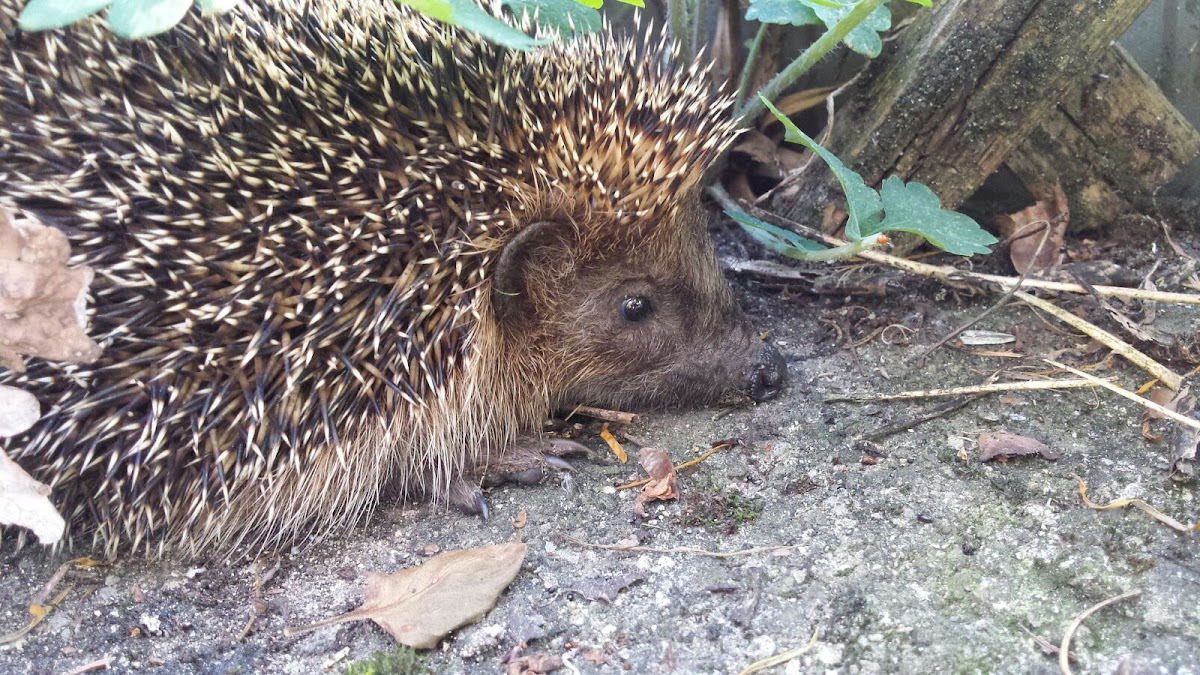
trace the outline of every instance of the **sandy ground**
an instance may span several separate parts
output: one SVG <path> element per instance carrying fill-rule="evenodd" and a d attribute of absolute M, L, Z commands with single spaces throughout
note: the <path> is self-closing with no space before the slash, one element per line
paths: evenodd
<path fill-rule="evenodd" d="M 367 571 L 391 572 L 421 562 L 431 546 L 443 551 L 520 539 L 530 544 L 523 568 L 500 602 L 481 622 L 458 631 L 424 659 L 430 670 L 452 673 L 501 672 L 503 657 L 525 641 L 529 654 L 562 655 L 584 673 L 734 673 L 755 660 L 819 639 L 809 652 L 774 673 L 1056 672 L 1056 657 L 1037 646 L 1035 635 L 1057 645 L 1072 617 L 1103 599 L 1138 588 L 1142 595 L 1104 609 L 1086 620 L 1072 643 L 1076 673 L 1200 673 L 1200 534 L 1176 532 L 1135 510 L 1093 511 L 1081 504 L 1074 475 L 1086 480 L 1096 501 L 1138 496 L 1186 523 L 1200 519 L 1196 483 L 1170 479 L 1166 449 L 1142 437 L 1140 411 L 1107 394 L 1087 390 L 998 394 L 872 444 L 854 438 L 921 414 L 941 402 L 826 403 L 835 393 L 894 391 L 979 383 L 999 369 L 1042 370 L 1035 356 L 1070 348 L 1059 356 L 1075 364 L 1100 362 L 1105 352 L 1084 352 L 1088 342 L 1019 307 L 1004 308 L 976 328 L 1024 333 L 1023 360 L 942 348 L 921 365 L 917 353 L 995 299 L 959 297 L 935 285 L 898 277 L 886 299 L 811 295 L 738 281 L 739 293 L 790 361 L 791 386 L 782 398 L 756 407 L 648 415 L 626 430 L 683 462 L 716 440 L 738 436 L 747 446 L 722 451 L 680 478 L 681 500 L 652 506 L 644 522 L 632 514 L 633 492 L 616 492 L 612 486 L 641 476 L 635 465 L 619 465 L 596 436 L 583 435 L 594 456 L 581 462 L 571 492 L 558 485 L 493 490 L 489 522 L 416 505 L 388 505 L 363 527 L 280 557 L 278 573 L 263 587 L 264 610 L 245 639 L 238 639 L 254 612 L 254 561 L 202 565 L 130 559 L 67 576 L 72 589 L 45 621 L 17 644 L 0 649 L 0 672 L 56 673 L 108 658 L 111 670 L 180 673 L 341 673 L 349 663 L 392 648 L 392 640 L 373 623 L 350 623 L 287 639 L 282 631 L 357 607 Z M 26 605 L 64 559 L 29 550 L 0 558 L 0 634 L 27 622 Z M 1035 437 L 1061 453 L 1060 460 L 977 461 L 978 434 L 995 430 Z M 1200 310 L 1160 306 L 1155 324 L 1180 336 L 1200 329 Z M 1096 372 L 1136 387 L 1144 374 L 1119 364 Z M 786 548 L 722 558 L 678 551 L 682 546 L 727 553 L 757 547 Z M 1145 268 L 1153 255 L 1147 243 L 1123 254 L 1134 268 Z M 624 552 L 589 547 L 633 538 L 650 551 Z M 855 348 L 844 346 L 890 324 L 901 324 Z"/>

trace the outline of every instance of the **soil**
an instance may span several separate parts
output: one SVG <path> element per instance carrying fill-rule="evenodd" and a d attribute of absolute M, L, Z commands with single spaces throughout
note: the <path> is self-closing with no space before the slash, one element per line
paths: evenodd
<path fill-rule="evenodd" d="M 808 651 L 773 673 L 1057 672 L 1057 656 L 1051 652 L 1074 617 L 1102 600 L 1136 589 L 1142 594 L 1105 608 L 1084 621 L 1071 643 L 1075 672 L 1200 673 L 1200 534 L 1176 532 L 1137 509 L 1093 510 L 1081 503 L 1076 476 L 1084 480 L 1097 503 L 1137 496 L 1186 524 L 1200 519 L 1196 481 L 1170 476 L 1167 443 L 1144 438 L 1141 410 L 1104 391 L 1085 389 L 995 394 L 872 442 L 855 438 L 922 415 L 946 400 L 834 404 L 825 397 L 850 392 L 892 392 L 981 383 L 997 372 L 1047 372 L 1041 357 L 1050 354 L 1136 389 L 1148 376 L 1025 306 L 1005 306 L 973 328 L 1019 334 L 1021 345 L 940 348 L 921 363 L 918 353 L 997 300 L 875 270 L 863 270 L 887 296 L 822 293 L 735 279 L 744 304 L 788 358 L 791 384 L 780 398 L 758 406 L 649 414 L 621 430 L 665 451 L 679 464 L 721 439 L 738 438 L 746 445 L 719 451 L 679 478 L 680 500 L 651 503 L 645 521 L 633 515 L 634 491 L 613 487 L 642 476 L 634 461 L 619 465 L 588 423 L 571 428 L 594 453 L 576 464 L 572 490 L 554 482 L 532 488 L 509 486 L 491 490 L 488 522 L 420 504 L 386 504 L 364 526 L 267 560 L 201 564 L 128 558 L 66 575 L 63 600 L 24 638 L 0 650 L 0 672 L 60 673 L 106 658 L 111 672 L 206 673 L 342 673 L 350 663 L 396 649 L 390 636 L 371 622 L 348 623 L 289 638 L 282 631 L 356 608 L 368 570 L 389 573 L 422 562 L 428 553 L 519 540 L 530 544 L 523 568 L 497 606 L 478 623 L 459 630 L 422 658 L 427 669 L 449 673 L 503 672 L 503 658 L 519 652 L 561 656 L 580 673 L 735 673 L 757 660 L 816 641 Z M 0 634 L 27 624 L 29 602 L 67 557 L 28 548 L 0 559 Z M 1180 290 L 1197 261 L 1174 256 L 1160 236 L 1100 249 L 1100 256 L 1144 275 L 1156 261 L 1160 290 Z M 1159 304 L 1152 323 L 1178 343 L 1152 352 L 1182 373 L 1195 366 L 1200 308 Z M 1062 455 L 1056 462 L 1034 457 L 984 463 L 978 461 L 978 435 L 997 430 L 1037 438 Z M 1057 301 L 1126 336 L 1086 299 L 1057 297 Z M 1200 257 L 1200 236 L 1176 234 L 1176 244 Z M 592 547 L 636 539 L 643 551 L 620 551 Z M 259 570 L 278 569 L 254 598 Z M 720 552 L 762 551 L 719 557 L 692 551 Z M 1022 357 L 982 355 L 986 352 L 1017 351 Z M 989 263 L 1003 273 L 1002 255 Z"/>

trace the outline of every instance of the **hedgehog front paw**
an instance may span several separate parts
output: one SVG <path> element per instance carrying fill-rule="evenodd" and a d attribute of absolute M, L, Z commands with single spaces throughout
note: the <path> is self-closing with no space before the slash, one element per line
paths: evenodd
<path fill-rule="evenodd" d="M 450 490 L 450 502 L 469 515 L 477 515 L 486 520 L 489 512 L 488 505 L 481 488 L 495 487 L 507 483 L 529 486 L 539 485 L 548 479 L 557 476 L 569 490 L 573 487 L 572 475 L 575 468 L 563 457 L 586 456 L 589 452 L 587 447 L 575 441 L 564 439 L 548 439 L 525 436 L 472 471 L 467 471 Z"/>

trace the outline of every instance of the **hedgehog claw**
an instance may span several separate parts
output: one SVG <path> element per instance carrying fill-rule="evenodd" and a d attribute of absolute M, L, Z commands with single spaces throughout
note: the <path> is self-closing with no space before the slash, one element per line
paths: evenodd
<path fill-rule="evenodd" d="M 572 464 L 566 460 L 562 459 L 561 456 L 547 455 L 543 455 L 542 460 L 546 466 L 553 469 L 569 473 L 574 473 L 575 470 Z"/>
<path fill-rule="evenodd" d="M 549 440 L 550 448 L 550 454 L 545 457 L 549 463 L 552 455 L 555 459 L 567 456 L 588 456 L 591 452 L 586 446 L 574 440 L 558 438 L 554 438 Z M 566 467 L 556 467 L 566 470 L 571 470 L 570 465 L 566 463 Z"/>
<path fill-rule="evenodd" d="M 489 520 L 490 514 L 490 509 L 487 501 L 482 492 L 477 490 L 474 495 L 474 503 L 473 505 L 480 520 L 485 522 Z"/>

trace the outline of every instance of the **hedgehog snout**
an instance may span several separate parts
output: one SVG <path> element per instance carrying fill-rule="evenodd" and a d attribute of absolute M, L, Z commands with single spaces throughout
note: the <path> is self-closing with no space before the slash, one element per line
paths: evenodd
<path fill-rule="evenodd" d="M 765 343 L 755 363 L 752 367 L 746 391 L 751 398 L 758 402 L 771 400 L 781 393 L 787 380 L 787 373 L 786 362 L 782 355 L 771 344 Z"/>

